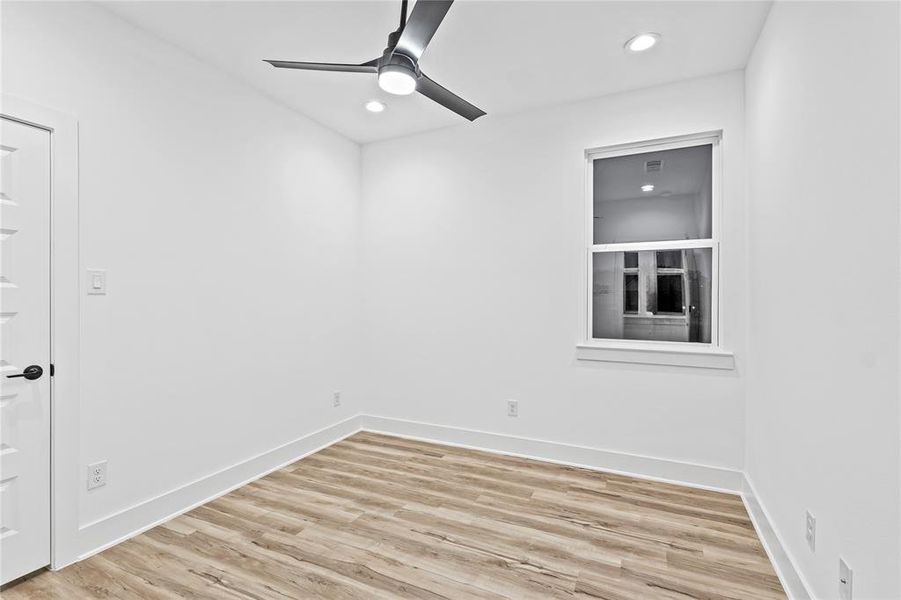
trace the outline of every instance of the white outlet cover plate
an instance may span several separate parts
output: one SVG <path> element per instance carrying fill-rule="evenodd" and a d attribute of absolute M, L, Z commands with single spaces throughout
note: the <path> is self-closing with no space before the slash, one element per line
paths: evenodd
<path fill-rule="evenodd" d="M 98 269 L 89 269 L 87 272 L 87 291 L 88 295 L 106 295 L 107 291 L 107 284 L 106 286 L 107 277 L 106 270 Z"/>
<path fill-rule="evenodd" d="M 88 465 L 87 470 L 87 488 L 90 490 L 106 485 L 107 471 L 107 461 L 102 461 Z"/>
<path fill-rule="evenodd" d="M 811 552 L 815 552 L 816 544 L 815 545 L 816 535 L 816 519 L 810 512 L 806 512 L 806 523 L 805 538 Z"/>

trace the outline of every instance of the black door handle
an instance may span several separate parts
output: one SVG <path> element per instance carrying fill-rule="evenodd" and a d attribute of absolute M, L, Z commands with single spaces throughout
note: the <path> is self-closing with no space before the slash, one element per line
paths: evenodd
<path fill-rule="evenodd" d="M 43 369 L 38 365 L 31 365 L 24 369 L 23 373 L 5 376 L 8 378 L 14 378 L 23 377 L 28 380 L 36 380 L 40 378 L 43 374 Z"/>

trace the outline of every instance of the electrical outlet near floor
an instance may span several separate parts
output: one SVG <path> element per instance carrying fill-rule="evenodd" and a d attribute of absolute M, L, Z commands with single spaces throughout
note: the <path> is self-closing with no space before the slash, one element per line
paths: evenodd
<path fill-rule="evenodd" d="M 805 537 L 808 545 L 811 552 L 815 552 L 816 544 L 816 519 L 808 510 L 806 513 L 806 522 Z"/>
<path fill-rule="evenodd" d="M 94 489 L 106 485 L 107 479 L 107 461 L 102 461 L 88 465 L 87 472 L 87 489 Z"/>
<path fill-rule="evenodd" d="M 336 390 L 333 394 L 333 406 L 338 408 L 341 404 L 341 392 Z"/>
<path fill-rule="evenodd" d="M 852 580 L 853 572 L 844 560 L 840 557 L 839 568 L 839 598 L 842 600 L 852 600 Z"/>
<path fill-rule="evenodd" d="M 518 400 L 507 400 L 507 416 L 512 417 L 518 417 Z"/>

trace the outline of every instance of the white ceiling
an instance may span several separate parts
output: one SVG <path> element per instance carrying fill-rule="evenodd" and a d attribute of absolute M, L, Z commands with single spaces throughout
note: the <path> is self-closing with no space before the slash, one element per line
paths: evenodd
<path fill-rule="evenodd" d="M 504 114 L 683 79 L 743 68 L 767 14 L 769 2 L 695 2 L 505 1 L 457 0 L 420 61 L 424 73 L 489 113 L 483 120 Z M 261 61 L 267 59 L 356 63 L 378 57 L 398 23 L 400 2 L 331 0 L 326 2 L 212 1 L 116 1 L 103 4 L 122 17 L 240 79 L 290 107 L 361 143 L 454 125 L 477 126 L 418 95 L 399 97 L 380 92 L 374 75 L 278 70 Z M 624 41 L 641 31 L 656 31 L 663 36 L 657 47 L 640 55 L 623 51 Z M 379 115 L 366 112 L 362 105 L 373 97 L 384 100 L 389 108 Z"/>

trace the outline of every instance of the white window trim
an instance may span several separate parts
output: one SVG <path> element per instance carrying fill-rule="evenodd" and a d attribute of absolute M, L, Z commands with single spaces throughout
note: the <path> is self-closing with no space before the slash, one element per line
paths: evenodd
<path fill-rule="evenodd" d="M 583 306 L 580 340 L 576 349 L 576 359 L 586 360 L 721 369 L 734 369 L 734 354 L 721 346 L 719 252 L 721 239 L 722 177 L 722 159 L 721 154 L 722 130 L 718 130 L 590 149 L 585 151 L 585 246 L 581 297 Z M 712 248 L 711 315 L 711 344 L 636 340 L 598 339 L 592 337 L 592 257 L 595 252 L 620 252 L 648 250 L 683 249 L 686 248 Z M 706 144 L 713 145 L 711 172 L 712 176 L 712 204 L 711 208 L 712 230 L 711 239 L 678 240 L 634 243 L 593 244 L 593 161 L 597 159 L 688 147 Z"/>

